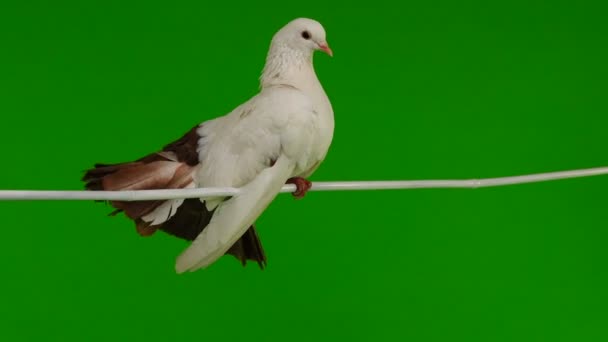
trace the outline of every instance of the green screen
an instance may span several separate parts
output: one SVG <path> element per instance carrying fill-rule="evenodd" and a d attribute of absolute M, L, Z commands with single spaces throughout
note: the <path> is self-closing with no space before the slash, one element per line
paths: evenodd
<path fill-rule="evenodd" d="M 296 16 L 318 19 L 325 27 L 335 58 L 316 53 L 315 68 L 332 102 L 336 121 L 335 137 L 326 160 L 313 176 L 312 181 L 473 178 L 494 177 L 608 165 L 606 133 L 608 108 L 608 13 L 601 1 L 437 1 L 397 3 L 375 1 L 360 5 L 311 0 L 290 2 L 223 2 L 31 1 L 0 5 L 0 101 L 2 157 L 0 189 L 82 190 L 81 173 L 95 162 L 114 163 L 138 158 L 178 138 L 195 124 L 225 114 L 255 94 L 271 36 Z M 311 192 L 300 202 L 281 194 L 256 222 L 270 263 L 263 272 L 252 262 L 245 268 L 228 255 L 204 271 L 175 275 L 174 260 L 188 243 L 159 232 L 149 239 L 138 236 L 132 223 L 123 216 L 109 218 L 110 206 L 89 201 L 30 201 L 1 203 L 0 341 L 175 340 L 200 341 L 603 341 L 608 340 L 608 243 L 607 176 L 484 189 Z"/>

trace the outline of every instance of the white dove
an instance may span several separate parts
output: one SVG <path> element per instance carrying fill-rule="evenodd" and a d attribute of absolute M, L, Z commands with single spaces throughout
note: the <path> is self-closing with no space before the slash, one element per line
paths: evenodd
<path fill-rule="evenodd" d="M 122 211 L 135 222 L 137 231 L 144 236 L 149 236 L 159 229 L 177 237 L 192 241 L 191 245 L 176 259 L 176 272 L 194 271 L 208 266 L 225 254 L 232 254 L 245 265 L 247 260 L 256 260 L 262 269 L 266 264 L 266 258 L 253 224 L 287 182 L 296 184 L 297 189 L 293 194 L 296 198 L 303 197 L 312 184 L 307 180 L 325 158 L 333 137 L 334 119 L 332 106 L 313 69 L 313 54 L 317 49 L 334 56 L 327 43 L 325 31 L 321 24 L 311 19 L 301 18 L 292 21 L 278 31 L 273 37 L 261 77 L 261 91 L 226 115 L 198 124 L 178 140 L 167 145 L 160 151 L 131 162 L 112 164 L 97 164 L 82 177 L 88 190 L 126 190 L 213 187 L 239 187 L 243 191 L 229 198 L 146 201 L 131 202 L 115 201 L 109 203 L 116 209 L 111 215 Z"/>

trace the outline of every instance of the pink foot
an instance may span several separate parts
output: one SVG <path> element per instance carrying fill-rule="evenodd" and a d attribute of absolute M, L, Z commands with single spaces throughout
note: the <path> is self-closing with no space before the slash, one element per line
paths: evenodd
<path fill-rule="evenodd" d="M 297 190 L 291 194 L 297 199 L 303 198 L 311 187 L 312 183 L 306 179 L 301 177 L 292 177 L 287 180 L 286 184 L 295 184 L 297 189 L 295 189 Z"/>

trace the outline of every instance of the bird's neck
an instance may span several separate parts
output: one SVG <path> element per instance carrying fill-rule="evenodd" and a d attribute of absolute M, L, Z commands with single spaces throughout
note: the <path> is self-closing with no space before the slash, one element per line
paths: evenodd
<path fill-rule="evenodd" d="M 319 82 L 313 68 L 312 52 L 305 52 L 297 50 L 284 46 L 272 46 L 268 54 L 266 61 L 260 80 L 262 89 L 279 85 L 286 85 L 295 87 L 302 90 L 306 90 L 317 86 Z"/>

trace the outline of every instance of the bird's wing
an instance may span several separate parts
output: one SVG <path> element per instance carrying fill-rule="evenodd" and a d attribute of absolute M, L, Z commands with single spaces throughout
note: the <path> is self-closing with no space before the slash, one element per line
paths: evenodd
<path fill-rule="evenodd" d="M 188 270 L 193 271 L 207 266 L 224 254 L 268 206 L 297 167 L 302 156 L 308 156 L 315 123 L 312 106 L 308 98 L 298 91 L 291 89 L 277 89 L 269 93 L 263 93 L 254 100 L 239 108 L 229 115 L 209 124 L 202 125 L 198 132 L 201 137 L 200 151 L 201 166 L 195 180 L 206 187 L 217 186 L 241 187 L 241 192 L 227 200 L 207 201 L 207 206 L 215 209 L 214 215 L 206 228 L 179 257 L 176 263 L 176 272 L 181 273 Z"/>
<path fill-rule="evenodd" d="M 204 123 L 197 131 L 201 138 L 199 142 L 199 153 L 200 165 L 194 177 L 198 187 L 240 187 L 250 182 L 263 170 L 271 166 L 286 147 L 284 141 L 286 132 L 306 125 L 299 122 L 298 117 L 309 118 L 312 107 L 309 99 L 299 91 L 291 88 L 278 88 L 271 91 L 262 92 L 234 110 L 228 115 Z M 205 201 L 208 210 L 213 210 L 223 199 L 209 199 Z"/>
<path fill-rule="evenodd" d="M 244 233 L 276 196 L 293 170 L 293 162 L 283 155 L 278 158 L 273 166 L 265 169 L 256 176 L 253 181 L 242 187 L 240 193 L 221 203 L 217 208 L 208 225 L 184 252 L 177 258 L 176 267 L 177 272 L 193 271 L 207 266 L 215 261 L 225 253 Z"/>

